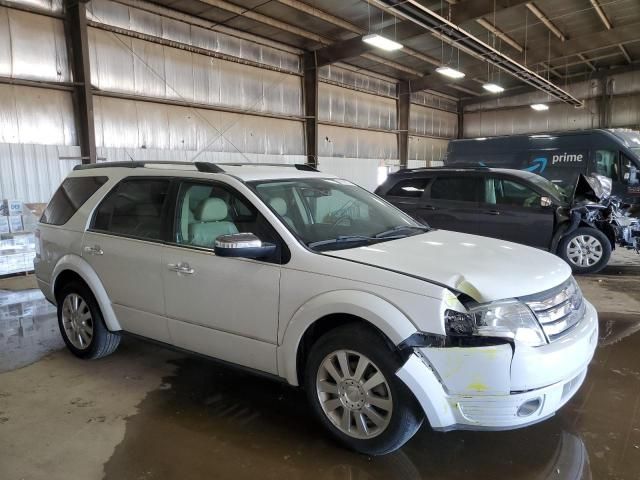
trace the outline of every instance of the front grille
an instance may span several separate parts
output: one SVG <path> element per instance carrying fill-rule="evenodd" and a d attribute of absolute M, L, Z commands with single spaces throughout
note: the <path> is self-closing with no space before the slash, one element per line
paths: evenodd
<path fill-rule="evenodd" d="M 568 281 L 556 288 L 537 294 L 521 298 L 533 311 L 550 341 L 556 340 L 577 324 L 584 316 L 586 307 L 581 290 L 572 277 Z"/>

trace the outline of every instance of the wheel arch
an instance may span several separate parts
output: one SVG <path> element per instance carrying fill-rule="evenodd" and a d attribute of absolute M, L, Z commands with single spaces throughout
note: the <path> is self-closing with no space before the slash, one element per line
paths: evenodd
<path fill-rule="evenodd" d="M 97 274 L 86 260 L 76 255 L 68 254 L 60 258 L 54 269 L 52 277 L 51 290 L 57 298 L 57 294 L 65 283 L 74 279 L 78 279 L 85 283 L 94 295 L 99 306 L 106 325 L 109 331 L 118 331 L 122 329 L 117 319 L 112 307 L 111 302 L 104 287 Z"/>
<path fill-rule="evenodd" d="M 287 324 L 278 347 L 278 371 L 291 385 L 299 385 L 304 366 L 305 355 L 315 340 L 333 328 L 350 323 L 360 323 L 380 334 L 390 347 L 394 348 L 404 340 L 418 331 L 416 327 L 403 312 L 387 300 L 367 292 L 347 290 L 328 292 L 317 296 L 298 308 Z"/>

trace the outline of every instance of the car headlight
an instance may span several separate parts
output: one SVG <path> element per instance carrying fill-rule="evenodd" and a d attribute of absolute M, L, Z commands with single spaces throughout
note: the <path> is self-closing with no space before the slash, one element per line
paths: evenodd
<path fill-rule="evenodd" d="M 472 334 L 480 336 L 509 338 L 532 347 L 543 345 L 547 343 L 546 338 L 534 314 L 525 304 L 513 299 L 476 305 L 468 309 L 467 313 L 458 312 L 451 310 L 445 311 L 445 326 L 448 335 L 456 336 Z"/>

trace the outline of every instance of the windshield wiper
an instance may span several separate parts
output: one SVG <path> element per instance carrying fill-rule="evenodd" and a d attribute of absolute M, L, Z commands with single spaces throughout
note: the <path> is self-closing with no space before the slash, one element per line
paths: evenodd
<path fill-rule="evenodd" d="M 424 226 L 414 225 L 416 226 L 408 225 L 400 225 L 390 229 L 377 234 L 373 237 L 378 239 L 383 238 L 388 238 L 388 236 L 392 235 L 400 231 L 405 230 L 414 230 L 429 231 L 431 227 Z M 400 236 L 397 237 L 400 238 Z M 405 236 L 407 235 L 402 235 Z"/>
<path fill-rule="evenodd" d="M 384 238 L 384 239 L 377 236 L 372 237 L 363 235 L 343 235 L 335 238 L 308 243 L 307 246 L 310 248 L 327 245 L 354 242 L 378 242 L 382 240 L 389 240 L 402 238 L 406 235 L 389 236 Z"/>

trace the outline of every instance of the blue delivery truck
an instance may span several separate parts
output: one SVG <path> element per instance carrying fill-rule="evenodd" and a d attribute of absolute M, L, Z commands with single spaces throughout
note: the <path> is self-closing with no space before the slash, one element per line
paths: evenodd
<path fill-rule="evenodd" d="M 594 129 L 588 130 L 453 140 L 449 144 L 444 163 L 446 167 L 482 166 L 525 170 L 539 174 L 555 183 L 570 195 L 579 175 L 597 173 L 612 178 L 613 194 L 632 204 L 640 204 L 640 132 L 627 129 Z"/>

